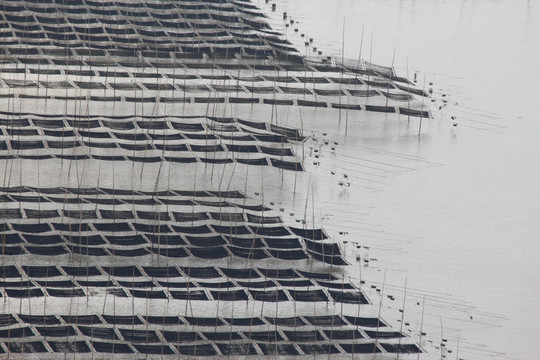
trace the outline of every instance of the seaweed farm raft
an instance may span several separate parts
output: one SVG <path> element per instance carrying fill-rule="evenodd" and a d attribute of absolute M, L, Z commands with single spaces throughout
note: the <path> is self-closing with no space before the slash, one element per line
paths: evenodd
<path fill-rule="evenodd" d="M 270 28 L 262 11 L 249 1 L 44 0 L 10 1 L 0 3 L 0 87 L 1 255 L 0 358 L 89 358 L 284 357 L 366 357 L 376 353 L 420 353 L 416 340 L 389 325 L 363 290 L 362 284 L 346 274 L 353 264 L 332 232 L 326 231 L 319 220 L 295 213 L 296 206 L 306 207 L 313 191 L 310 180 L 318 163 L 307 155 L 306 142 L 318 133 L 352 131 L 356 119 L 374 114 L 398 117 L 430 117 L 421 100 L 428 95 L 389 69 L 365 63 L 353 68 L 325 59 L 307 61 L 280 33 Z M 290 202 L 280 209 L 270 200 L 284 194 Z"/>

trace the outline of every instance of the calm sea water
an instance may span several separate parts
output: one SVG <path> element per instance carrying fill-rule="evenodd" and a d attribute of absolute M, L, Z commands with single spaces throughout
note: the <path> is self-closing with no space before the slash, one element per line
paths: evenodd
<path fill-rule="evenodd" d="M 538 113 L 540 89 L 540 5 L 537 1 L 517 0 L 439 0 L 286 0 L 278 3 L 273 24 L 277 27 L 284 24 L 281 15 L 285 10 L 297 23 L 286 30 L 293 42 L 302 44 L 301 32 L 314 39 L 313 45 L 326 54 L 341 54 L 344 28 L 345 57 L 357 59 L 362 42 L 362 57 L 387 66 L 393 62 L 399 74 L 411 77 L 418 70 L 419 85 L 433 81 L 434 95 L 442 100 L 442 93 L 447 94 L 448 106 L 434 113 L 435 118 L 424 123 L 419 137 L 417 122 L 399 122 L 369 139 L 369 147 L 429 160 L 437 164 L 420 164 L 416 169 L 397 176 L 384 190 L 366 198 L 370 224 L 379 226 L 380 246 L 386 247 L 399 244 L 400 251 L 382 251 L 378 256 L 378 270 L 388 269 L 395 284 L 403 282 L 406 275 L 410 291 L 418 289 L 440 295 L 440 300 L 459 303 L 455 312 L 470 312 L 469 320 L 451 323 L 451 336 L 461 338 L 460 357 L 471 359 L 487 358 L 540 359 L 537 342 L 540 337 L 540 185 L 540 117 Z M 451 321 L 451 312 L 439 319 L 447 323 Z M 431 317 L 437 317 L 436 307 L 430 310 Z M 456 351 L 446 357 L 455 358 Z M 260 7 L 269 6 L 260 0 Z M 359 232 L 360 237 L 369 233 Z"/>

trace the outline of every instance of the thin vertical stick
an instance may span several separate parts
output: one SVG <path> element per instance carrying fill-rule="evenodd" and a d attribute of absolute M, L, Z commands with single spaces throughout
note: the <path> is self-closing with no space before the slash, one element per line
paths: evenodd
<path fill-rule="evenodd" d="M 408 104 L 408 110 L 409 110 L 407 115 L 408 123 L 409 125 L 410 121 L 410 96 L 411 98 L 410 91 L 410 85 L 407 87 L 408 91 L 408 96 L 407 100 Z M 407 75 L 407 79 L 408 81 L 409 74 L 409 70 L 408 57 L 407 60 L 407 69 L 406 67 Z"/>
<path fill-rule="evenodd" d="M 368 78 L 367 89 L 367 93 L 366 104 L 369 100 L 369 85 L 371 70 L 368 69 L 368 73 L 367 74 Z M 371 33 L 370 51 L 370 58 L 369 63 L 371 68 L 372 56 L 373 39 L 373 35 Z"/>
<path fill-rule="evenodd" d="M 399 356 L 401 349 L 401 338 L 402 340 L 401 334 L 403 330 L 403 326 L 405 309 L 406 300 L 407 290 L 407 278 L 406 276 L 405 281 L 404 295 L 402 308 L 401 310 L 402 314 L 400 330 L 400 335 L 398 345 L 397 355 L 397 359 L 399 360 Z"/>
<path fill-rule="evenodd" d="M 423 117 L 421 112 L 420 117 L 419 127 L 418 136 L 420 137 L 422 122 Z M 422 110 L 423 112 L 424 98 L 426 96 L 422 95 Z M 426 78 L 424 73 L 424 77 L 423 90 L 423 92 L 425 88 L 425 84 Z"/>
<path fill-rule="evenodd" d="M 305 205 L 304 212 L 304 217 L 303 221 L 304 229 L 306 228 L 307 216 L 307 209 L 308 205 L 309 197 L 310 186 L 308 186 L 308 192 L 307 192 Z M 310 173 L 309 183 L 311 183 L 311 175 Z"/>
<path fill-rule="evenodd" d="M 360 261 L 359 264 L 359 290 L 362 297 L 364 297 L 362 291 L 362 287 L 361 289 L 362 282 L 361 277 L 362 279 L 361 273 L 362 261 Z M 356 340 L 356 335 L 358 331 L 358 323 L 359 322 L 355 321 L 355 329 L 356 331 L 354 333 L 353 340 Z M 360 317 L 360 315 L 361 301 L 358 302 L 357 313 L 357 317 Z M 352 350 L 351 360 L 354 360 L 355 353 Z"/>
<path fill-rule="evenodd" d="M 456 350 L 456 360 L 460 359 L 459 358 L 459 354 L 460 338 L 460 333 L 458 333 L 457 349 Z"/>
<path fill-rule="evenodd" d="M 439 316 L 440 322 L 441 338 L 440 348 L 441 350 L 441 360 L 444 358 L 443 349 L 443 331 L 442 318 L 443 317 Z"/>
<path fill-rule="evenodd" d="M 380 300 L 378 313 L 377 324 L 376 334 L 374 346 L 372 355 L 372 359 L 374 359 L 378 341 L 378 336 L 380 325 L 380 319 L 384 295 L 384 291 L 386 278 L 386 274 L 387 270 L 385 269 L 381 294 L 381 298 Z"/>
<path fill-rule="evenodd" d="M 360 69 L 361 61 L 362 49 L 363 45 L 364 29 L 364 24 L 362 27 L 361 39 L 359 53 L 357 69 L 358 70 Z"/>
<path fill-rule="evenodd" d="M 344 56 L 345 36 L 345 16 L 343 20 L 342 38 L 342 42 L 341 61 L 341 75 L 340 84 L 339 109 L 339 113 L 338 121 L 340 125 L 341 123 L 341 99 L 342 97 L 341 88 L 343 80 L 344 62 Z"/>
<path fill-rule="evenodd" d="M 394 47 L 392 62 L 391 66 L 393 70 L 394 66 L 394 62 L 395 58 L 396 48 Z M 388 82 L 387 90 L 387 94 L 389 93 L 390 87 L 390 82 Z M 384 106 L 388 106 L 388 96 L 386 96 L 386 105 Z"/>
<path fill-rule="evenodd" d="M 312 206 L 312 225 L 313 233 L 315 230 L 315 204 L 314 196 L 313 181 L 311 184 Z M 323 248 L 324 250 L 324 247 Z"/>
<path fill-rule="evenodd" d="M 425 302 L 425 295 L 423 296 L 422 305 L 421 323 L 420 331 L 419 344 L 420 349 L 422 345 L 423 327 L 424 314 Z M 417 360 L 419 359 L 420 353 L 420 351 L 417 355 Z"/>

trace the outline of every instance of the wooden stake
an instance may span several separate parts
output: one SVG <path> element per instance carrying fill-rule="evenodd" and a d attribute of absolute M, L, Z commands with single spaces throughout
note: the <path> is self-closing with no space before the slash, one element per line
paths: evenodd
<path fill-rule="evenodd" d="M 404 295 L 402 309 L 402 314 L 400 330 L 400 334 L 401 334 L 403 330 L 403 326 L 405 309 L 406 300 L 407 290 L 407 278 L 406 276 L 405 281 Z M 398 344 L 397 359 L 399 360 L 399 356 L 401 349 L 401 335 L 400 335 Z"/>
<path fill-rule="evenodd" d="M 421 128 L 422 124 L 422 121 L 423 117 L 421 113 L 420 118 L 419 127 L 418 136 L 420 137 Z M 425 84 L 426 78 L 424 73 L 424 80 L 423 87 L 423 91 L 425 91 Z M 422 110 L 423 112 L 424 98 L 426 96 L 422 95 Z"/>
<path fill-rule="evenodd" d="M 374 359 L 375 358 L 375 354 L 378 341 L 378 336 L 380 325 L 380 319 L 384 294 L 384 290 L 387 270 L 385 269 L 381 294 L 378 313 L 377 324 L 376 334 L 374 346 L 372 355 L 372 359 Z"/>

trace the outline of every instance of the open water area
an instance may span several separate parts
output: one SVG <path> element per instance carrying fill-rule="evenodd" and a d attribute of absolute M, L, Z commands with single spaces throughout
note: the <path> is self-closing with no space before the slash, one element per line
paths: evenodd
<path fill-rule="evenodd" d="M 334 58 L 362 59 L 389 66 L 393 63 L 397 74 L 412 79 L 416 72 L 417 87 L 433 88 L 433 119 L 423 121 L 420 133 L 418 118 L 383 116 L 348 119 L 348 135 L 344 136 L 343 119 L 335 119 L 335 131 L 345 143 L 337 146 L 336 153 L 347 154 L 348 158 L 337 156 L 333 163 L 329 152 L 327 170 L 323 159 L 313 178 L 315 198 L 320 206 L 347 220 L 329 219 L 326 225 L 338 227 L 346 240 L 369 246 L 370 266 L 362 266 L 363 275 L 378 280 L 379 291 L 386 271 L 386 293 L 403 296 L 406 282 L 408 291 L 404 318 L 419 327 L 421 315 L 420 302 L 426 296 L 424 330 L 452 343 L 453 353 L 444 352 L 447 358 L 489 359 L 535 359 L 540 357 L 537 341 L 540 337 L 539 273 L 540 195 L 538 180 L 540 173 L 540 129 L 538 111 L 540 48 L 540 5 L 534 1 L 457 1 L 293 0 L 278 2 L 273 13 L 269 3 L 258 2 L 271 15 L 273 27 L 286 32 L 289 39 L 309 56 L 316 54 L 313 47 Z M 361 181 L 360 177 L 376 180 L 373 176 L 350 177 L 351 186 L 331 195 L 328 189 L 338 187 L 338 179 L 329 174 L 332 166 L 359 170 L 350 162 L 382 169 L 386 163 L 385 173 L 374 171 L 381 183 Z M 394 310 L 403 307 L 383 294 L 383 308 L 394 308 L 393 320 L 400 320 L 402 314 Z M 375 163 L 362 162 L 366 153 L 378 155 Z M 430 356 L 441 357 L 436 348 Z M 356 145 L 347 148 L 348 141 Z M 308 47 L 302 46 L 312 38 Z"/>

